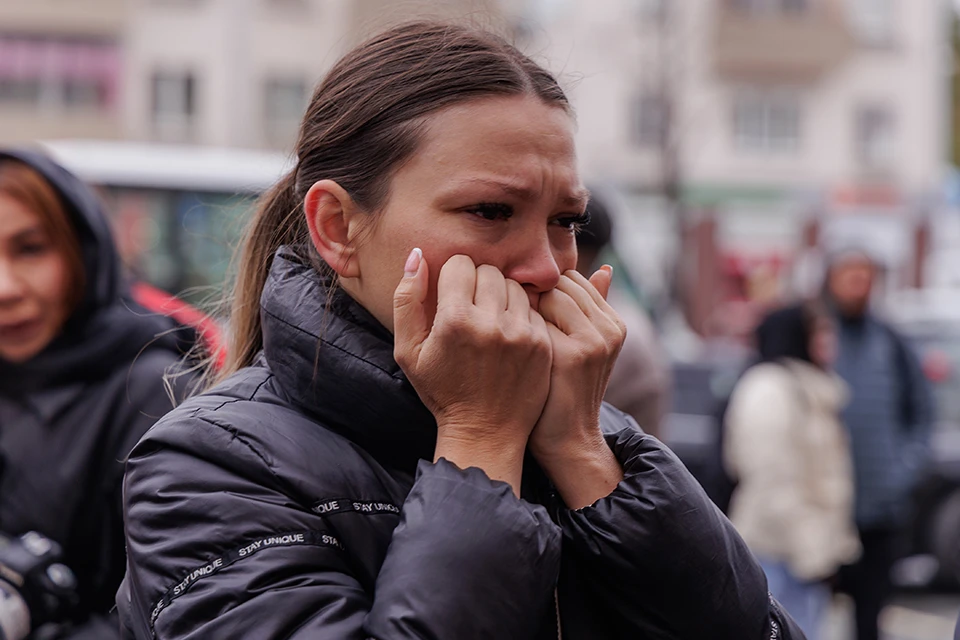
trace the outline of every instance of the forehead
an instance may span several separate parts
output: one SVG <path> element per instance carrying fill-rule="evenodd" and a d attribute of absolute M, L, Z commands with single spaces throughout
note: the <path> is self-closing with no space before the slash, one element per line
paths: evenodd
<path fill-rule="evenodd" d="M 0 235 L 10 236 L 34 229 L 43 230 L 43 221 L 38 214 L 25 206 L 19 201 L 3 193 L 0 193 Z"/>
<path fill-rule="evenodd" d="M 833 270 L 836 272 L 871 271 L 875 270 L 876 266 L 872 260 L 865 256 L 851 256 L 835 263 Z"/>
<path fill-rule="evenodd" d="M 512 96 L 483 98 L 446 108 L 427 119 L 424 137 L 417 151 L 404 168 L 408 174 L 425 174 L 440 180 L 481 180 L 488 177 L 505 179 L 520 189 L 540 191 L 548 180 L 565 191 L 582 189 L 577 171 L 573 119 L 564 109 L 544 103 L 536 97 Z"/>

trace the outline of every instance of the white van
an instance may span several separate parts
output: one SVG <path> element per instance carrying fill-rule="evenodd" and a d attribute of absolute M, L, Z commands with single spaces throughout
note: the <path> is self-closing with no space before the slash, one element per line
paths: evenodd
<path fill-rule="evenodd" d="M 54 140 L 38 142 L 40 148 L 69 170 L 98 189 L 107 205 L 114 227 L 117 243 L 124 260 L 135 276 L 169 292 L 179 293 L 194 301 L 215 297 L 224 282 L 232 253 L 257 196 L 277 181 L 293 164 L 290 158 L 280 153 L 264 151 L 94 140 Z"/>

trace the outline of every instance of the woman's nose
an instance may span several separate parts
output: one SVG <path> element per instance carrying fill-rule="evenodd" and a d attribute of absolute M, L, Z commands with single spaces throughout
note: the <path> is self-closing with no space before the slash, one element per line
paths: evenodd
<path fill-rule="evenodd" d="M 528 246 L 515 262 L 505 275 L 521 284 L 530 296 L 531 304 L 536 307 L 535 303 L 539 295 L 556 287 L 559 282 L 562 271 L 557 257 L 547 242 L 539 243 L 535 246 Z"/>
<path fill-rule="evenodd" d="M 0 304 L 7 304 L 19 300 L 23 294 L 23 285 L 22 281 L 17 275 L 9 260 L 0 259 Z"/>

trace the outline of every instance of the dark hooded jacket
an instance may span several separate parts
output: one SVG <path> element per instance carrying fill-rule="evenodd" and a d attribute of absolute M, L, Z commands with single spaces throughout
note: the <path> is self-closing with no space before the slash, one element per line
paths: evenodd
<path fill-rule="evenodd" d="M 64 628 L 60 637 L 108 639 L 117 635 L 116 619 L 106 617 L 125 569 L 120 494 L 124 457 L 148 428 L 173 406 L 163 382 L 164 371 L 179 360 L 182 345 L 173 333 L 176 323 L 143 310 L 130 300 L 121 279 L 121 267 L 104 212 L 92 192 L 75 177 L 42 155 L 24 151 L 0 151 L 0 162 L 14 158 L 36 169 L 58 192 L 80 241 L 86 277 L 84 296 L 56 339 L 39 354 L 22 365 L 0 360 L 0 531 L 12 536 L 35 530 L 59 542 L 65 551 L 64 561 L 77 575 L 80 604 L 71 624 Z"/>
<path fill-rule="evenodd" d="M 608 443 L 623 466 L 626 478 L 608 497 L 577 511 L 566 509 L 532 459 L 525 464 L 521 498 L 474 467 L 463 470 L 444 460 L 432 463 L 437 425 L 394 360 L 391 334 L 342 290 L 332 293 L 317 273 L 292 251 L 284 249 L 275 257 L 261 301 L 264 348 L 257 361 L 206 393 L 191 399 L 161 420 L 133 450 L 123 484 L 129 571 L 116 599 L 127 638 L 181 640 L 309 638 L 313 640 L 483 639 L 778 640 L 804 637 L 767 593 L 765 576 L 737 534 L 676 457 L 622 413 L 605 405 L 601 419 Z"/>

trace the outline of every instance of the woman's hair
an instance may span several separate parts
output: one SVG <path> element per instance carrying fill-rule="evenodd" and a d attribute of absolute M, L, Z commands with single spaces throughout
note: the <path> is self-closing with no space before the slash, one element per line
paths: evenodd
<path fill-rule="evenodd" d="M 833 323 L 832 317 L 825 305 L 816 300 L 810 300 L 799 304 L 773 311 L 764 318 L 756 330 L 757 348 L 761 361 L 767 362 L 790 358 L 801 360 L 815 364 L 809 351 L 811 340 L 815 332 Z"/>
<path fill-rule="evenodd" d="M 570 111 L 568 100 L 553 76 L 500 37 L 477 28 L 435 22 L 414 22 L 390 28 L 352 50 L 339 60 L 316 88 L 302 123 L 296 147 L 297 166 L 261 198 L 257 212 L 247 228 L 239 255 L 237 279 L 231 304 L 230 335 L 226 362 L 218 376 L 222 378 L 251 363 L 262 346 L 259 302 L 275 251 L 284 244 L 304 249 L 315 268 L 322 273 L 330 272 L 311 245 L 302 204 L 307 190 L 318 181 L 328 179 L 337 182 L 363 211 L 374 214 L 387 200 L 391 176 L 418 149 L 430 114 L 449 106 L 485 96 L 533 95 L 546 103 Z"/>
<path fill-rule="evenodd" d="M 86 277 L 80 241 L 62 201 L 54 187 L 35 170 L 26 164 L 14 159 L 1 159 L 0 164 L 0 194 L 17 202 L 23 207 L 37 215 L 52 244 L 64 257 L 69 275 L 67 309 L 74 310 L 83 298 Z"/>

